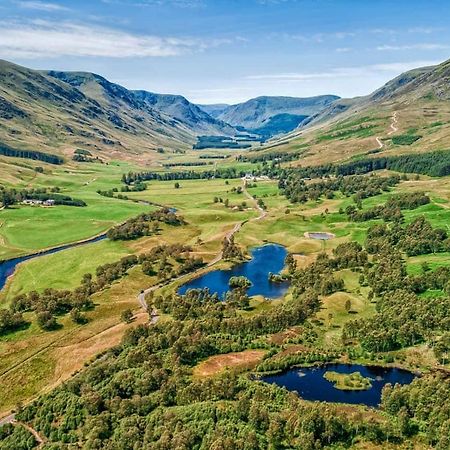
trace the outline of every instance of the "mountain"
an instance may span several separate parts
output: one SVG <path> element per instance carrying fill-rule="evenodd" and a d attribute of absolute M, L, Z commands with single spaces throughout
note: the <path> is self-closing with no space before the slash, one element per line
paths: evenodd
<path fill-rule="evenodd" d="M 327 162 L 340 161 L 356 156 L 377 154 L 378 156 L 438 150 L 447 148 L 450 137 L 450 59 L 438 65 L 414 69 L 401 74 L 367 96 L 348 99 L 338 99 L 317 114 L 304 121 L 301 127 L 273 142 L 279 152 L 291 151 L 300 145 L 307 149 L 301 160 L 301 164 L 319 164 Z"/>
<path fill-rule="evenodd" d="M 100 102 L 105 101 L 109 104 L 115 104 L 117 101 L 124 102 L 126 107 L 130 106 L 135 109 L 160 113 L 162 116 L 166 116 L 176 120 L 191 130 L 194 135 L 207 134 L 233 135 L 236 131 L 227 124 L 213 118 L 182 96 L 178 95 L 152 93 L 142 90 L 131 91 L 119 85 L 110 82 L 97 74 L 78 72 L 58 72 L 52 71 L 47 74 L 70 84 L 80 90 L 86 95 L 96 99 Z"/>
<path fill-rule="evenodd" d="M 71 155 L 74 149 L 78 147 L 101 151 L 112 156 L 117 152 L 138 155 L 148 150 L 154 150 L 159 147 L 185 147 L 195 140 L 192 131 L 179 121 L 149 108 L 145 103 L 139 102 L 131 92 L 120 86 L 115 85 L 96 75 L 65 75 L 61 73 L 36 71 L 0 60 L 0 115 L 3 120 L 0 130 L 0 141 L 13 147 L 63 153 Z"/>
<path fill-rule="evenodd" d="M 180 95 L 162 94 L 153 93 L 145 91 L 133 91 L 137 98 L 143 101 L 151 107 L 167 115 L 177 119 L 190 128 L 196 133 L 213 135 L 217 134 L 226 135 L 234 135 L 237 131 L 226 123 L 213 117 L 198 106 L 190 102 L 184 97 Z"/>
<path fill-rule="evenodd" d="M 360 110 L 369 109 L 378 104 L 389 101 L 406 104 L 423 99 L 428 96 L 429 100 L 432 97 L 442 100 L 448 100 L 450 91 L 448 84 L 448 78 L 450 74 L 450 60 L 436 66 L 430 66 L 414 69 L 401 74 L 367 96 L 345 99 L 338 99 L 304 123 L 305 126 L 315 124 L 336 117 L 340 117 L 345 113 L 354 113 Z"/>
<path fill-rule="evenodd" d="M 36 149 L 52 153 L 61 153 L 70 156 L 77 147 L 101 152 L 106 157 L 152 158 L 157 154 L 152 152 L 159 148 L 180 149 L 190 149 L 199 134 L 234 135 L 235 129 L 211 117 L 182 97 L 176 96 L 161 96 L 155 103 L 155 93 L 152 101 L 141 92 L 135 92 L 113 83 L 96 74 L 81 72 L 36 71 L 0 59 L 0 143 L 19 149 Z"/>
<path fill-rule="evenodd" d="M 234 126 L 242 127 L 248 130 L 270 135 L 291 131 L 297 127 L 301 122 L 309 117 L 318 113 L 340 97 L 332 95 L 325 95 L 321 96 L 306 98 L 284 97 L 272 97 L 264 96 L 255 98 L 242 103 L 230 106 L 225 109 L 220 113 L 216 117 Z"/>

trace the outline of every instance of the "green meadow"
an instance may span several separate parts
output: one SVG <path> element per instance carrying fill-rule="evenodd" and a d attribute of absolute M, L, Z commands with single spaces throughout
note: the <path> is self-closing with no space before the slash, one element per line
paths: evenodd
<path fill-rule="evenodd" d="M 35 252 L 39 250 L 85 239 L 105 231 L 112 226 L 142 212 L 150 210 L 148 206 L 129 201 L 107 198 L 97 194 L 96 190 L 107 190 L 115 187 L 120 189 L 120 177 L 122 172 L 131 169 L 127 164 L 120 163 L 107 165 L 97 164 L 89 164 L 88 168 L 78 171 L 59 168 L 37 175 L 32 187 L 60 187 L 61 193 L 86 201 L 87 207 L 78 207 L 60 206 L 48 208 L 36 206 L 17 205 L 0 211 L 0 258 L 5 259 Z M 26 187 L 20 183 L 18 187 Z"/>

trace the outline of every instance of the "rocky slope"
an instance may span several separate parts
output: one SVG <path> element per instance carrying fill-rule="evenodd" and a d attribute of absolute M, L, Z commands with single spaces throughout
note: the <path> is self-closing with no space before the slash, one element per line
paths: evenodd
<path fill-rule="evenodd" d="M 76 147 L 101 152 L 104 157 L 138 157 L 151 158 L 159 147 L 175 150 L 190 148 L 199 134 L 234 134 L 235 129 L 213 118 L 180 96 L 163 96 L 131 91 L 96 74 L 76 72 L 36 71 L 0 60 L 0 142 L 16 148 L 46 151 L 71 155 Z"/>

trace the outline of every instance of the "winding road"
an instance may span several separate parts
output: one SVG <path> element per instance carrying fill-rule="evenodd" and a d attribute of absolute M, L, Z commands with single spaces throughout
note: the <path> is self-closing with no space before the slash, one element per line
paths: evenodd
<path fill-rule="evenodd" d="M 188 276 L 194 275 L 201 270 L 212 266 L 222 260 L 222 249 L 207 265 L 193 272 L 179 276 L 142 290 L 137 297 L 139 303 L 142 309 L 148 312 L 148 306 L 145 299 L 148 294 L 157 290 L 169 284 L 180 280 Z M 267 215 L 267 211 L 261 207 L 252 195 L 246 190 L 246 181 L 242 179 L 243 185 L 242 189 L 245 196 L 254 203 L 254 208 L 259 212 L 258 217 L 236 223 L 232 229 L 225 234 L 224 238 L 230 241 L 233 236 L 241 229 L 244 224 L 250 221 L 255 221 L 264 219 Z M 158 321 L 159 317 L 157 310 L 153 308 L 150 314 L 151 318 L 150 323 L 154 324 Z"/>
<path fill-rule="evenodd" d="M 390 125 L 391 130 L 386 134 L 389 136 L 398 131 L 398 127 L 396 125 L 398 122 L 397 111 L 395 111 L 392 116 L 392 121 Z M 380 137 L 375 137 L 375 139 L 378 145 L 378 148 L 381 149 L 384 147 L 384 143 L 382 142 Z"/>
<path fill-rule="evenodd" d="M 392 118 L 392 122 L 390 126 L 391 127 L 391 131 L 387 134 L 390 135 L 398 131 L 398 127 L 396 127 L 396 125 L 398 121 L 397 115 L 397 111 L 396 110 L 393 114 Z"/>
<path fill-rule="evenodd" d="M 244 181 L 243 190 L 244 195 L 250 200 L 253 202 L 256 208 L 259 212 L 259 216 L 252 220 L 260 220 L 264 219 L 267 215 L 267 211 L 259 205 L 255 198 L 247 191 L 246 186 L 246 181 Z"/>

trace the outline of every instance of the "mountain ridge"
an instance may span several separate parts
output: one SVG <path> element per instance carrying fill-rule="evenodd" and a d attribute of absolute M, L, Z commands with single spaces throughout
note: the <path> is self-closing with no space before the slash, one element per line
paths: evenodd
<path fill-rule="evenodd" d="M 211 117 L 183 97 L 153 94 L 159 98 L 155 106 L 146 96 L 109 81 L 100 75 L 88 72 L 71 72 L 34 70 L 0 59 L 0 117 L 2 121 L 0 129 L 0 142 L 21 149 L 37 148 L 47 151 L 70 155 L 77 147 L 102 152 L 103 156 L 112 157 L 122 153 L 124 158 L 131 156 L 135 159 L 140 156 L 153 157 L 147 152 L 162 148 L 179 149 L 189 149 L 195 142 L 197 136 L 205 133 L 215 135 L 234 135 L 237 130 Z M 170 100 L 184 107 L 170 110 Z M 167 103 L 161 107 L 161 99 Z"/>
<path fill-rule="evenodd" d="M 225 107 L 224 105 L 211 105 L 209 110 L 212 111 L 215 117 L 228 123 L 233 126 L 238 127 L 255 132 L 260 132 L 269 136 L 294 129 L 307 118 L 318 113 L 340 97 L 333 95 L 321 95 L 310 97 L 272 96 L 261 96 L 250 99 L 245 102 Z"/>

